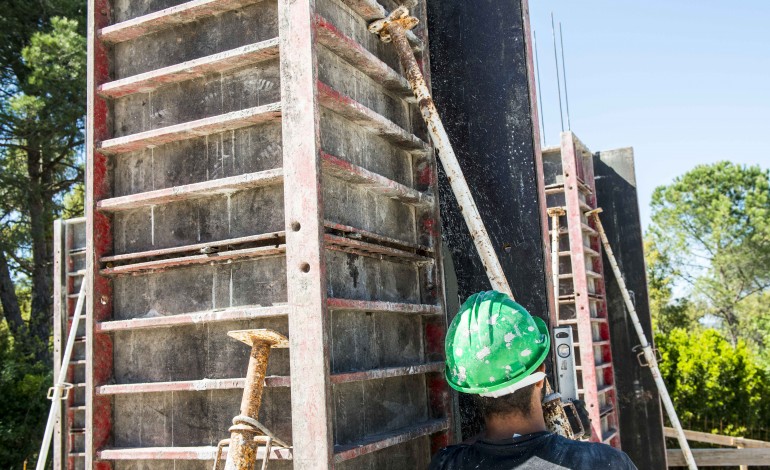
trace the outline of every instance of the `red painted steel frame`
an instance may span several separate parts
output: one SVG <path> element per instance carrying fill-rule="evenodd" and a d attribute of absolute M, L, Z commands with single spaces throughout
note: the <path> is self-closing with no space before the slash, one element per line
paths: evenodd
<path fill-rule="evenodd" d="M 444 344 L 449 315 L 446 308 L 446 294 L 444 280 L 441 231 L 435 229 L 442 226 L 438 201 L 438 162 L 432 152 L 422 168 L 415 164 L 415 178 L 418 183 L 427 185 L 434 196 L 433 211 L 416 225 L 422 237 L 429 239 L 435 261 L 434 270 L 429 270 L 433 276 L 433 291 L 423 296 L 423 302 L 436 303 L 444 314 L 437 318 L 424 318 L 426 355 L 429 360 L 445 360 L 444 351 Z M 455 430 L 453 399 L 442 372 L 425 375 L 429 392 L 431 412 L 447 418 L 449 425 L 446 429 L 431 435 L 431 455 L 443 448 L 455 442 L 460 430 Z M 431 81 L 430 54 L 426 46 L 416 58 L 426 82 L 430 86 Z M 424 45 L 429 44 L 429 31 L 425 26 L 417 28 L 416 33 Z M 427 18 L 427 2 L 421 2 L 420 17 Z M 415 119 L 420 119 L 419 111 L 415 111 Z"/>
<path fill-rule="evenodd" d="M 545 278 L 549 281 L 552 277 L 549 223 L 547 215 L 547 200 L 545 192 L 545 183 L 541 143 L 541 134 L 537 96 L 536 79 L 529 12 L 528 0 L 521 0 L 522 11 L 527 62 L 527 73 L 529 84 L 530 109 L 533 143 L 535 154 L 535 166 L 537 182 L 537 187 L 541 218 L 541 227 L 543 242 L 543 250 L 545 261 Z M 558 322 L 556 315 L 555 300 L 558 293 L 555 293 L 551 282 L 546 282 L 546 290 L 548 298 L 548 304 L 550 323 L 551 327 L 556 326 Z"/>
<path fill-rule="evenodd" d="M 574 284 L 575 302 L 578 334 L 581 344 L 591 343 L 593 338 L 587 280 L 582 224 L 582 210 L 580 204 L 578 185 L 578 153 L 572 132 L 563 132 L 561 136 L 561 155 L 563 168 L 567 214 L 568 233 L 571 253 L 572 279 Z M 595 360 L 593 347 L 580 347 L 580 356 L 582 368 L 582 376 L 584 396 L 592 427 L 592 441 L 601 443 L 602 437 L 600 410 L 596 382 Z"/>
<path fill-rule="evenodd" d="M 281 89 L 283 104 L 283 117 L 282 122 L 285 205 L 287 294 L 290 307 L 289 315 L 293 457 L 297 468 L 308 469 L 328 468 L 333 456 L 333 437 L 331 419 L 331 385 L 330 381 L 328 312 L 326 302 L 326 275 L 325 268 L 323 208 L 321 182 L 320 138 L 317 79 L 318 75 L 315 47 L 315 0 L 278 0 L 280 50 L 292 52 L 280 55 Z"/>
<path fill-rule="evenodd" d="M 88 44 L 87 65 L 88 69 L 87 88 L 88 109 L 86 126 L 87 196 L 86 214 L 87 222 L 86 282 L 88 287 L 86 330 L 86 412 L 85 467 L 89 469 L 111 469 L 111 463 L 97 460 L 96 451 L 107 443 L 111 433 L 112 417 L 110 397 L 95 397 L 94 387 L 105 383 L 112 375 L 112 342 L 108 335 L 95 333 L 94 326 L 96 322 L 110 319 L 112 311 L 111 281 L 98 273 L 99 259 L 112 251 L 112 233 L 109 217 L 96 211 L 96 202 L 110 196 L 107 157 L 95 150 L 97 143 L 110 137 L 107 102 L 96 94 L 97 87 L 109 80 L 108 50 L 102 42 L 97 39 L 97 31 L 109 23 L 110 6 L 108 0 L 88 0 L 88 13 L 87 26 Z"/>

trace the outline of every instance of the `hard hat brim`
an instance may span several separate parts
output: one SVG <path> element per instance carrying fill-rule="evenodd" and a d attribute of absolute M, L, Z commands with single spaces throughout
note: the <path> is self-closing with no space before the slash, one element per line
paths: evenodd
<path fill-rule="evenodd" d="M 545 339 L 545 347 L 535 362 L 523 372 L 516 377 L 509 380 L 493 386 L 483 387 L 467 387 L 456 384 L 451 379 L 451 372 L 445 367 L 445 376 L 450 387 L 460 392 L 471 394 L 478 394 L 494 392 L 510 386 L 522 380 L 533 373 L 545 360 L 550 350 L 550 335 L 546 324 L 540 317 L 532 316 L 533 319 L 540 333 L 544 335 Z"/>

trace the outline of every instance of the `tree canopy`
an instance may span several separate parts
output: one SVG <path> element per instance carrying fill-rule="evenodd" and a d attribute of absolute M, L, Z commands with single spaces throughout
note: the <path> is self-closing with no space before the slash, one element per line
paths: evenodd
<path fill-rule="evenodd" d="M 769 311 L 753 301 L 770 290 L 770 172 L 757 166 L 741 166 L 726 161 L 709 165 L 699 165 L 667 186 L 658 187 L 654 192 L 651 205 L 652 215 L 649 246 L 652 251 L 662 254 L 656 267 L 658 279 L 668 279 L 669 289 L 676 285 L 683 290 L 691 303 L 695 305 L 698 319 L 715 319 L 728 335 L 732 344 L 736 346 L 739 338 L 751 339 L 748 333 L 757 316 Z"/>

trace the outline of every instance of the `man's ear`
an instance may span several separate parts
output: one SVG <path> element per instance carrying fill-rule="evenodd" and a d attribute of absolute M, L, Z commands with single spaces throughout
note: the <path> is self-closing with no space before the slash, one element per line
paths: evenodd
<path fill-rule="evenodd" d="M 538 372 L 545 372 L 545 364 L 544 362 L 535 370 Z M 545 378 L 537 382 L 536 384 L 538 388 L 543 388 L 544 386 L 544 384 Z"/>

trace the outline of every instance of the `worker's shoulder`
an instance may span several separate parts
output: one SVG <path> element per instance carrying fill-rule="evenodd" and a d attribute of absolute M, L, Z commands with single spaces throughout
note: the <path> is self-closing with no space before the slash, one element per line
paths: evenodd
<path fill-rule="evenodd" d="M 562 436 L 555 435 L 552 437 L 554 445 L 560 449 L 567 461 L 576 463 L 581 462 L 585 464 L 591 464 L 593 468 L 607 468 L 624 470 L 629 469 L 636 469 L 636 467 L 625 453 L 605 444 L 581 441 L 568 439 Z"/>
<path fill-rule="evenodd" d="M 442 449 L 434 456 L 430 463 L 429 470 L 450 470 L 454 469 L 456 464 L 462 460 L 461 456 L 471 448 L 471 445 L 467 444 L 459 444 L 455 445 L 452 445 Z"/>

